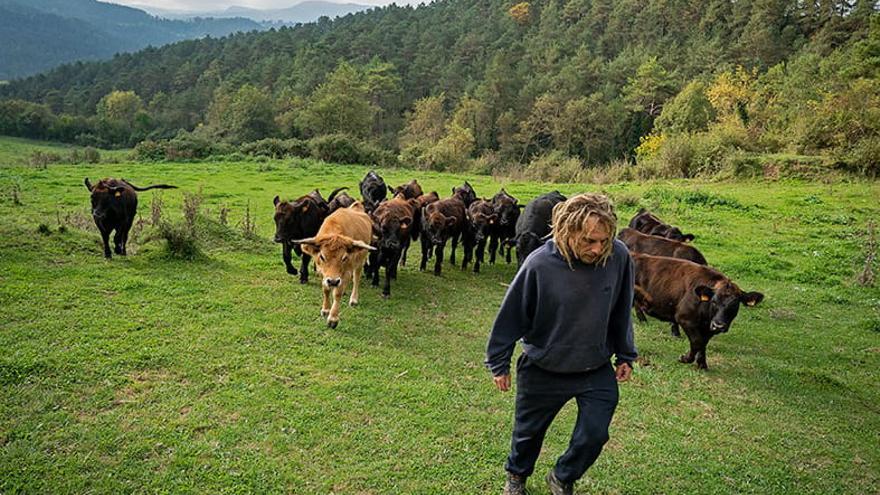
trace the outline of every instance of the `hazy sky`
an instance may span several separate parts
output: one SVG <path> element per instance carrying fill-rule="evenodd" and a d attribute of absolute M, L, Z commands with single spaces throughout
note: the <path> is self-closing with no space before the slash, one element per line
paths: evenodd
<path fill-rule="evenodd" d="M 137 6 L 150 6 L 164 9 L 179 10 L 190 10 L 213 11 L 221 10 L 233 5 L 264 9 L 289 7 L 301 2 L 303 0 L 103 0 L 114 3 Z M 393 3 L 400 5 L 409 4 L 416 5 L 422 2 L 429 3 L 427 0 L 331 0 L 335 3 L 353 3 L 371 5 L 387 5 Z"/>

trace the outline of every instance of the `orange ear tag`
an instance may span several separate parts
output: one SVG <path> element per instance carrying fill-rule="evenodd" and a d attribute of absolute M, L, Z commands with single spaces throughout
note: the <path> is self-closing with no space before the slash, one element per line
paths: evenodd
<path fill-rule="evenodd" d="M 114 196 L 117 197 L 121 197 L 121 192 L 117 191 L 118 192 L 115 192 Z"/>
<path fill-rule="evenodd" d="M 707 302 L 711 300 L 712 299 L 708 296 L 706 295 L 702 295 L 701 294 L 700 299 L 702 302 Z"/>

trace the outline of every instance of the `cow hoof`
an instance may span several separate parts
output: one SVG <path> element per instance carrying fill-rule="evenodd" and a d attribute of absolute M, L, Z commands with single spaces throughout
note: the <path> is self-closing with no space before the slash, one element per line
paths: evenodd
<path fill-rule="evenodd" d="M 308 283 L 308 279 L 300 279 L 299 283 L 303 285 L 307 284 Z"/>
<path fill-rule="evenodd" d="M 357 301 L 350 301 L 349 304 L 350 307 L 354 307 L 358 306 L 359 302 Z"/>
<path fill-rule="evenodd" d="M 679 361 L 682 363 L 692 363 L 694 360 L 695 359 L 691 357 L 686 354 L 684 354 L 680 356 Z"/>
<path fill-rule="evenodd" d="M 323 308 L 320 312 L 320 315 L 325 318 L 329 316 L 330 313 L 329 310 L 323 310 Z"/>
<path fill-rule="evenodd" d="M 288 274 L 293 275 L 298 275 L 298 270 L 297 270 L 294 268 L 289 268 L 286 270 Z"/>
<path fill-rule="evenodd" d="M 327 326 L 332 329 L 336 329 L 339 323 L 339 321 L 338 320 L 334 320 L 332 321 L 328 321 Z"/>
<path fill-rule="evenodd" d="M 382 298 L 386 300 L 390 298 L 390 293 L 386 294 L 387 293 L 383 293 L 382 296 Z"/>
<path fill-rule="evenodd" d="M 708 371 L 708 366 L 704 363 L 697 363 L 696 368 L 700 371 Z"/>

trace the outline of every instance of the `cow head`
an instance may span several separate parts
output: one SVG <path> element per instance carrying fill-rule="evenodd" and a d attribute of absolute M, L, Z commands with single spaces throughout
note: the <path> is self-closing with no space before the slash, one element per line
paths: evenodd
<path fill-rule="evenodd" d="M 280 200 L 278 195 L 273 200 L 275 207 L 274 221 L 276 226 L 274 241 L 278 243 L 283 243 L 309 234 L 305 231 L 311 230 L 313 234 L 320 226 L 321 221 L 326 212 L 319 208 L 312 199 L 307 196 L 292 202 Z"/>
<path fill-rule="evenodd" d="M 511 196 L 503 189 L 493 197 L 493 203 L 495 211 L 498 216 L 498 224 L 503 227 L 515 225 L 520 213 L 520 206 L 517 199 Z"/>
<path fill-rule="evenodd" d="M 454 197 L 458 197 L 467 207 L 476 200 L 477 196 L 474 190 L 470 184 L 466 180 L 463 185 L 458 187 L 453 187 L 452 192 Z"/>
<path fill-rule="evenodd" d="M 662 237 L 681 242 L 689 242 L 694 240 L 695 236 L 692 234 L 683 234 L 679 228 L 663 224 L 652 229 L 648 234 Z"/>
<path fill-rule="evenodd" d="M 489 229 L 498 224 L 498 215 L 492 205 L 486 200 L 474 202 L 467 212 L 468 225 L 474 237 L 474 240 L 478 243 L 484 240 L 489 235 Z"/>
<path fill-rule="evenodd" d="M 331 235 L 291 241 L 300 246 L 303 252 L 314 258 L 316 266 L 323 276 L 323 285 L 329 289 L 341 285 L 344 274 L 358 268 L 352 266 L 352 256 L 366 250 L 374 250 L 377 249 L 361 241 L 342 235 Z"/>
<path fill-rule="evenodd" d="M 87 177 L 83 182 L 87 188 L 91 193 L 91 207 L 93 217 L 97 220 L 103 219 L 111 212 L 119 209 L 126 187 L 114 181 L 101 180 L 96 185 L 92 185 Z"/>
<path fill-rule="evenodd" d="M 378 248 L 382 249 L 395 251 L 401 249 L 404 243 L 410 236 L 413 220 L 411 217 L 407 217 L 399 218 L 390 214 L 389 216 L 374 221 L 375 230 L 378 230 Z"/>
<path fill-rule="evenodd" d="M 712 334 L 724 333 L 728 331 L 739 310 L 741 303 L 749 307 L 755 306 L 764 299 L 764 295 L 758 292 L 744 292 L 731 282 L 722 280 L 711 287 L 704 285 L 698 285 L 694 290 L 695 294 L 699 301 L 699 310 L 701 317 L 710 318 L 709 329 Z"/>
<path fill-rule="evenodd" d="M 516 238 L 515 243 L 517 260 L 518 262 L 518 266 L 521 266 L 530 253 L 537 249 L 543 244 L 543 240 L 538 235 L 533 232 L 524 232 Z"/>
<path fill-rule="evenodd" d="M 430 205 L 422 212 L 423 226 L 423 235 L 427 236 L 433 245 L 441 245 L 445 244 L 449 236 L 449 231 L 456 223 L 458 219 L 452 216 L 445 216 L 442 212 L 435 210 L 430 210 Z"/>

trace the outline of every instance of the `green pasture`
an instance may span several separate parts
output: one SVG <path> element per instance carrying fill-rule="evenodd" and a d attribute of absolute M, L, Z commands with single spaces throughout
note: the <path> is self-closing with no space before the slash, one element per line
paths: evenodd
<path fill-rule="evenodd" d="M 129 163 L 121 153 L 107 155 L 120 163 L 28 165 L 28 153 L 54 145 L 4 138 L 0 140 L 0 493 L 78 494 L 91 493 L 494 494 L 501 491 L 513 413 L 513 393 L 497 393 L 482 363 L 487 334 L 515 265 L 486 266 L 480 275 L 445 264 L 442 278 L 417 271 L 419 248 L 415 245 L 387 300 L 366 284 L 358 308 L 343 307 L 339 329 L 329 330 L 319 314 L 320 290 L 313 278 L 305 287 L 284 271 L 279 246 L 271 242 L 274 195 L 293 198 L 318 187 L 325 195 L 338 186 L 349 186 L 354 196 L 366 168 L 302 160 L 184 163 Z M 632 381 L 621 386 L 621 401 L 606 451 L 577 488 L 577 493 L 879 493 L 880 461 L 880 289 L 857 284 L 869 249 L 868 222 L 880 230 L 880 184 L 863 180 L 710 182 L 678 181 L 604 185 L 523 183 L 493 178 L 396 169 L 379 171 L 392 186 L 413 179 L 445 196 L 466 178 L 481 196 L 491 196 L 503 187 L 523 201 L 555 188 L 565 193 L 605 191 L 616 200 L 622 224 L 642 205 L 698 237 L 695 242 L 709 260 L 745 289 L 764 292 L 766 299 L 758 308 L 743 308 L 729 333 L 713 339 L 708 348 L 708 373 L 677 362 L 688 341 L 671 337 L 664 322 L 636 323 L 636 341 L 642 355 Z M 126 258 L 103 259 L 83 180 L 123 176 L 135 184 L 170 183 L 181 189 L 140 193 L 140 219 Z M 161 195 L 163 219 L 180 221 L 184 191 L 203 195 L 197 228 L 202 255 L 188 261 L 171 257 L 151 222 L 151 201 Z M 530 490 L 546 495 L 542 477 L 566 446 L 576 410 L 569 404 L 551 429 Z M 241 225 L 248 214 L 256 223 L 256 236 L 244 236 Z"/>

